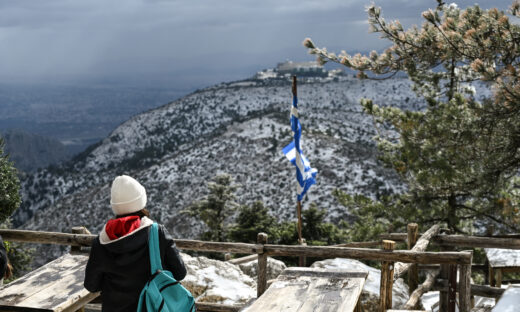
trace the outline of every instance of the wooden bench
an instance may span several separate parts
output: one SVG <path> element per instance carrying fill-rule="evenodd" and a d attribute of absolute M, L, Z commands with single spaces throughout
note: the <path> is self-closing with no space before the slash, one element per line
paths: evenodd
<path fill-rule="evenodd" d="M 0 288 L 0 311 L 59 311 L 64 312 L 80 310 L 87 303 L 97 297 L 100 293 L 90 293 L 83 286 L 84 274 L 88 256 L 79 254 L 79 255 L 67 254 L 55 260 Z"/>
<path fill-rule="evenodd" d="M 484 248 L 485 253 L 489 263 L 489 280 L 490 286 L 496 287 L 500 288 L 502 284 L 502 277 L 504 272 L 520 272 L 520 250 L 507 249 L 489 248 Z"/>
<path fill-rule="evenodd" d="M 333 270 L 304 268 L 288 268 L 275 280 L 262 296 L 261 296 L 250 306 L 242 310 L 245 312 L 263 312 L 267 311 L 276 312 L 311 312 L 333 312 L 337 311 L 346 312 L 351 312 L 358 311 L 358 301 L 366 279 L 369 272 L 353 272 Z"/>

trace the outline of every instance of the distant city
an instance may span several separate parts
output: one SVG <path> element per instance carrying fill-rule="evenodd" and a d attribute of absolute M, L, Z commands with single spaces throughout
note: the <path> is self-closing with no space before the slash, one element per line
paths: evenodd
<path fill-rule="evenodd" d="M 276 67 L 272 69 L 266 69 L 261 71 L 256 74 L 254 78 L 262 79 L 271 78 L 281 78 L 294 75 L 301 77 L 332 77 L 344 74 L 344 70 L 340 68 L 341 69 L 336 69 L 328 70 L 326 69 L 316 61 L 300 62 L 286 61 L 284 62 L 278 63 Z"/>

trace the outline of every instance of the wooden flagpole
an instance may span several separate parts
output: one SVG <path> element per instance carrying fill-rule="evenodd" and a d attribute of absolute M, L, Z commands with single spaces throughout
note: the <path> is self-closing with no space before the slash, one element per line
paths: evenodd
<path fill-rule="evenodd" d="M 302 219 L 301 215 L 302 207 L 301 202 L 299 199 L 297 202 L 297 208 L 298 228 L 298 244 L 301 245 L 306 245 L 303 238 L 302 237 Z M 293 97 L 297 97 L 297 78 L 296 76 L 292 76 L 292 91 Z M 302 255 L 299 258 L 299 266 L 305 266 L 305 259 Z"/>
<path fill-rule="evenodd" d="M 297 208 L 298 228 L 298 243 L 301 244 L 302 244 L 302 229 L 301 210 L 301 202 L 302 201 L 298 200 L 297 204 Z M 292 76 L 292 90 L 293 98 L 296 97 L 297 97 L 297 78 L 296 76 Z"/>
<path fill-rule="evenodd" d="M 298 201 L 297 204 L 297 208 L 298 226 L 298 243 L 301 244 L 303 243 L 302 234 L 302 224 L 301 211 L 302 209 L 301 205 L 301 201 Z"/>

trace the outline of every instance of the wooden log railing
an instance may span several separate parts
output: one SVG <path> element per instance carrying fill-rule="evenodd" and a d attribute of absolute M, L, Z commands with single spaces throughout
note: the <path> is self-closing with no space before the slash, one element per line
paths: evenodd
<path fill-rule="evenodd" d="M 438 233 L 441 225 L 437 224 L 433 226 L 426 232 L 421 236 L 415 245 L 410 251 L 415 251 L 413 252 L 421 251 L 425 251 L 429 243 L 431 238 Z M 412 263 L 407 263 L 405 264 L 400 262 L 396 264 L 395 269 L 395 273 L 394 278 L 395 280 L 401 277 L 412 265 Z"/>
<path fill-rule="evenodd" d="M 51 244 L 62 245 L 90 247 L 92 243 L 92 240 L 96 238 L 96 235 L 88 234 L 74 234 L 55 232 L 36 231 L 8 229 L 0 229 L 0 234 L 5 241 L 18 242 L 32 243 Z"/>
<path fill-rule="evenodd" d="M 259 236 L 258 244 L 218 242 L 212 242 L 196 240 L 176 239 L 176 244 L 179 249 L 198 251 L 208 251 L 226 253 L 235 253 L 256 255 L 259 263 L 259 273 L 265 275 L 266 256 L 297 256 L 324 258 L 344 258 L 379 261 L 391 264 L 393 270 L 393 262 L 423 264 L 446 264 L 459 265 L 465 273 L 460 276 L 461 283 L 460 290 L 462 301 L 469 300 L 469 285 L 466 278 L 471 269 L 472 257 L 472 252 L 432 252 L 408 250 L 389 250 L 362 248 L 327 246 L 276 245 L 267 243 L 267 237 L 263 238 Z M 7 241 L 77 246 L 88 247 L 97 236 L 89 234 L 76 234 L 5 229 L 4 229 L 0 229 L 0 235 Z M 384 283 L 390 287 L 380 287 L 380 297 L 391 297 L 391 283 Z M 266 278 L 259 276 L 258 281 L 258 290 L 266 289 Z M 391 308 L 391 300 L 386 300 L 385 309 Z M 468 307 L 470 303 L 463 303 L 462 307 Z M 375 245 L 374 241 L 369 243 Z M 470 310 L 461 309 L 466 312 Z"/>
<path fill-rule="evenodd" d="M 456 287 L 463 292 L 458 294 L 462 301 L 462 308 L 467 309 L 470 305 L 466 303 L 471 294 L 497 298 L 503 293 L 502 289 L 485 286 L 469 284 L 469 277 L 471 270 L 485 270 L 485 265 L 471 265 L 472 255 L 468 252 L 457 252 L 451 251 L 438 253 L 434 252 L 419 252 L 411 250 L 400 250 L 389 252 L 378 249 L 352 248 L 343 246 L 367 247 L 380 245 L 381 241 L 367 242 L 356 242 L 333 246 L 295 246 L 259 244 L 209 242 L 205 241 L 176 239 L 176 244 L 181 249 L 197 251 L 231 252 L 251 255 L 250 258 L 258 258 L 259 254 L 274 256 L 303 256 L 327 258 L 338 257 L 366 260 L 387 261 L 420 264 L 419 268 L 424 269 L 436 268 L 438 264 L 459 265 L 459 282 Z M 9 241 L 50 244 L 68 245 L 78 247 L 88 247 L 96 236 L 89 234 L 76 234 L 34 231 L 3 229 L 0 233 L 5 240 Z M 438 234 L 431 238 L 432 242 L 441 246 L 456 247 L 483 247 L 513 249 L 520 249 L 520 235 L 509 235 L 497 237 L 487 237 Z M 406 241 L 409 234 L 405 233 L 390 233 L 380 237 L 400 241 Z M 447 290 L 447 285 L 438 290 Z"/>
<path fill-rule="evenodd" d="M 377 247 L 381 246 L 382 242 L 383 241 L 366 241 L 364 242 L 352 242 L 340 244 L 332 245 L 334 247 L 347 247 L 364 248 Z"/>
<path fill-rule="evenodd" d="M 497 299 L 501 297 L 505 290 L 504 288 L 500 288 L 489 286 L 483 285 L 471 284 L 470 287 L 472 295 L 484 297 Z M 436 280 L 432 288 L 434 290 L 440 291 L 442 290 L 447 291 L 448 285 L 447 280 Z M 457 287 L 460 285 L 457 283 Z"/>
<path fill-rule="evenodd" d="M 422 265 L 418 265 L 418 269 L 427 271 L 430 270 L 438 270 L 440 269 L 440 265 L 436 264 L 420 264 Z M 482 264 L 472 264 L 471 266 L 472 268 L 472 272 L 477 271 L 484 271 L 488 269 L 488 265 Z"/>
<path fill-rule="evenodd" d="M 416 308 L 422 295 L 431 289 L 432 289 L 436 279 L 439 273 L 439 271 L 429 271 L 427 274 L 426 280 L 412 292 L 409 299 L 405 304 L 403 307 L 404 310 L 411 310 L 415 308 Z"/>
<path fill-rule="evenodd" d="M 520 249 L 520 239 L 517 235 L 505 236 L 507 237 L 499 236 L 495 237 L 481 236 L 448 235 L 443 234 L 439 234 L 432 237 L 432 242 L 438 245 L 465 248 L 492 248 L 515 249 Z M 380 239 L 385 239 L 403 242 L 407 240 L 407 233 L 389 233 L 380 235 Z"/>
<path fill-rule="evenodd" d="M 407 263 L 430 264 L 441 264 L 445 263 L 454 264 L 471 264 L 471 253 L 465 252 L 417 252 L 406 250 L 395 250 L 391 253 L 378 249 L 320 246 L 277 245 L 271 244 L 262 245 L 258 244 L 216 242 L 181 239 L 175 239 L 176 246 L 180 249 L 196 251 L 229 252 L 247 254 L 254 254 L 265 253 L 269 256 L 301 256 L 324 258 L 344 258 L 381 261 L 391 261 Z M 28 231 L 24 230 L 0 229 L 0 234 L 4 240 L 8 241 L 32 243 L 53 244 L 88 247 L 96 236 L 87 234 L 75 234 L 51 232 Z"/>
<path fill-rule="evenodd" d="M 376 247 L 381 246 L 382 242 L 380 241 L 367 241 L 365 242 L 352 242 L 340 244 L 330 245 L 333 247 L 352 247 L 365 248 Z M 231 259 L 226 259 L 227 262 L 238 265 L 239 264 L 246 263 L 255 260 L 257 260 L 258 256 L 257 254 L 252 254 L 250 255 Z M 230 256 L 230 253 L 225 254 Z"/>
<path fill-rule="evenodd" d="M 355 248 L 322 246 L 307 246 L 285 245 L 274 245 L 268 244 L 264 246 L 264 251 L 270 256 L 295 256 L 304 255 L 309 257 L 326 258 L 344 258 L 364 260 L 387 261 L 391 261 L 407 263 L 432 264 L 440 264 L 444 263 L 451 264 L 466 264 L 470 265 L 472 260 L 472 254 L 469 252 L 417 252 L 406 250 L 395 250 L 390 253 L 386 251 L 378 249 Z"/>

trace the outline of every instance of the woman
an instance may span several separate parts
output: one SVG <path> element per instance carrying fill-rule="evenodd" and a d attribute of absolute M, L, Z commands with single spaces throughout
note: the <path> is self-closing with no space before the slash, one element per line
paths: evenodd
<path fill-rule="evenodd" d="M 86 267 L 84 287 L 91 292 L 101 291 L 102 301 L 102 311 L 136 311 L 140 293 L 151 274 L 148 245 L 148 232 L 153 222 L 149 217 L 149 213 L 145 208 L 147 199 L 144 187 L 131 177 L 124 175 L 116 177 L 112 184 L 111 193 L 111 206 L 116 218 L 108 221 L 97 238 L 93 242 L 88 262 Z M 163 268 L 171 272 L 176 280 L 182 280 L 186 274 L 186 269 L 173 240 L 162 225 L 159 228 L 159 243 Z"/>

